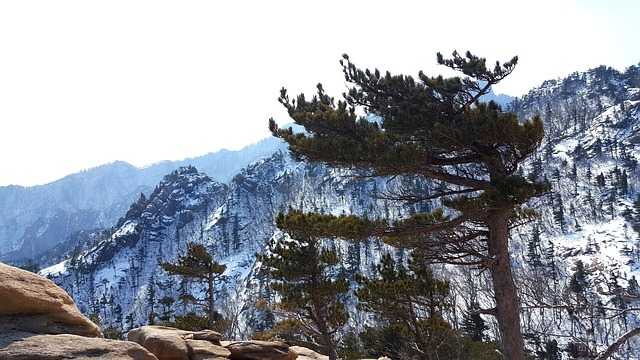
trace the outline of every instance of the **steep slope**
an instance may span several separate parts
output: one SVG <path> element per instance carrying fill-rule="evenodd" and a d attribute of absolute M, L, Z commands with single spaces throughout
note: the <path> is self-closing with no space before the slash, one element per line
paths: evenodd
<path fill-rule="evenodd" d="M 134 204 L 112 234 L 93 247 L 77 253 L 72 259 L 42 271 L 69 292 L 83 312 L 100 314 L 105 324 L 123 328 L 129 328 L 146 323 L 151 312 L 150 290 L 156 300 L 169 295 L 175 299 L 186 290 L 178 285 L 179 281 L 158 269 L 158 261 L 171 261 L 184 252 L 189 241 L 204 243 L 217 261 L 227 265 L 223 281 L 219 286 L 219 299 L 224 299 L 221 311 L 227 316 L 235 316 L 246 324 L 237 329 L 239 335 L 252 331 L 249 312 L 240 316 L 227 307 L 234 306 L 247 310 L 260 293 L 268 292 L 268 284 L 255 276 L 255 252 L 261 252 L 270 238 L 279 236 L 274 225 L 275 216 L 290 205 L 309 210 L 323 209 L 336 213 L 369 213 L 374 216 L 383 211 L 393 216 L 406 215 L 406 210 L 393 207 L 381 200 L 373 200 L 367 195 L 377 187 L 395 185 L 378 181 L 366 181 L 317 165 L 311 166 L 294 162 L 288 155 L 278 153 L 246 169 L 225 186 L 190 168 L 183 168 L 165 177 L 148 199 L 144 197 Z M 378 259 L 381 245 L 373 240 L 357 244 L 334 242 L 342 257 L 350 260 L 343 265 L 346 272 L 365 271 Z M 198 287 L 194 284 L 190 291 L 199 292 Z M 113 314 L 117 307 L 122 313 Z"/>
<path fill-rule="evenodd" d="M 549 334 L 556 334 L 555 339 L 566 346 L 585 344 L 591 354 L 601 351 L 629 330 L 640 325 L 640 312 L 624 310 L 638 306 L 637 278 L 639 274 L 640 231 L 640 181 L 637 164 L 640 159 L 640 70 L 633 65 L 623 73 L 604 67 L 573 74 L 564 80 L 548 81 L 509 106 L 523 118 L 538 113 L 543 117 L 548 134 L 540 150 L 527 165 L 526 170 L 530 176 L 542 177 L 551 185 L 552 191 L 548 196 L 538 199 L 530 204 L 541 213 L 537 221 L 517 230 L 516 257 L 522 267 L 519 274 L 524 307 L 523 316 L 533 343 L 551 341 Z M 639 356 L 627 348 L 619 353 L 632 359 Z M 637 349 L 638 339 L 630 347 Z"/>

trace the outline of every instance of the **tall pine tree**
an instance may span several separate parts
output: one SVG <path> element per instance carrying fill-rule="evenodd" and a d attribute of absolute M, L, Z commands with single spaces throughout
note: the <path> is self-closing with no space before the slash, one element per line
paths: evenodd
<path fill-rule="evenodd" d="M 444 207 L 429 213 L 416 213 L 407 218 L 393 221 L 375 221 L 355 216 L 340 217 L 291 211 L 278 225 L 284 230 L 302 235 L 337 236 L 348 238 L 381 237 L 393 245 L 413 249 L 415 255 L 427 261 L 482 265 L 488 269 L 492 276 L 496 306 L 494 313 L 499 325 L 505 359 L 524 360 L 524 344 L 520 323 L 518 294 L 512 275 L 509 247 L 509 230 L 525 217 L 533 214 L 521 207 L 526 201 L 547 191 L 547 186 L 517 174 L 518 165 L 537 149 L 543 137 L 542 120 L 537 116 L 530 120 L 521 120 L 511 113 L 504 113 L 496 103 L 480 103 L 479 99 L 512 72 L 517 62 L 517 57 L 501 65 L 498 61 L 492 69 L 487 67 L 486 60 L 467 52 L 464 57 L 455 52 L 450 60 L 438 54 L 438 63 L 463 73 L 466 77 L 429 77 L 420 71 L 418 81 L 408 76 L 358 69 L 345 54 L 341 62 L 346 81 L 351 85 L 343 100 L 336 103 L 319 84 L 317 94 L 309 100 L 302 94 L 291 100 L 283 88 L 279 100 L 295 123 L 304 127 L 305 133 L 294 133 L 292 128 L 280 129 L 273 118 L 268 122 L 272 134 L 286 141 L 292 154 L 299 160 L 325 163 L 331 166 L 359 169 L 371 176 L 417 175 L 424 179 L 427 192 L 386 194 L 387 199 L 425 203 L 437 199 Z M 373 117 L 357 116 L 360 110 Z"/>

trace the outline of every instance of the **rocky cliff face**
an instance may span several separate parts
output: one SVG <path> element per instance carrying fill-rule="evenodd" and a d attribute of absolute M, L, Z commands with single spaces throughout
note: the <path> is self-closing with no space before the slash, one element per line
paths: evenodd
<path fill-rule="evenodd" d="M 122 161 L 107 164 L 72 175 L 46 185 L 32 187 L 10 186 L 0 187 L 0 260 L 24 263 L 28 258 L 42 265 L 79 244 L 84 244 L 87 232 L 98 232 L 113 225 L 127 210 L 130 205 L 143 193 L 149 194 L 165 175 L 183 166 L 192 165 L 218 181 L 227 182 L 245 166 L 273 153 L 284 146 L 275 139 L 266 139 L 256 144 L 250 145 L 239 151 L 230 151 L 224 150 L 199 157 L 180 161 L 166 161 L 143 168 L 137 168 Z M 44 253 L 53 249 L 49 254 Z"/>

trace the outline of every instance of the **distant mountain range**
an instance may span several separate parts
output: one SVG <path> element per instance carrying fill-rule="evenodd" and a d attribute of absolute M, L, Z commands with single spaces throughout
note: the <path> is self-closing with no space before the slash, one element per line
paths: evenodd
<path fill-rule="evenodd" d="M 256 161 L 272 154 L 279 149 L 283 149 L 284 145 L 276 138 L 268 138 L 237 151 L 222 150 L 199 157 L 176 161 L 166 161 L 142 168 L 137 168 L 125 162 L 119 161 L 103 165 L 71 175 L 45 185 L 31 187 L 11 186 L 0 187 L 0 261 L 15 261 L 21 259 L 34 258 L 64 241 L 78 231 L 103 228 L 113 226 L 119 218 L 125 214 L 129 206 L 138 199 L 141 193 L 149 194 L 165 175 L 183 166 L 192 165 L 219 182 L 227 182 L 243 168 Z"/>

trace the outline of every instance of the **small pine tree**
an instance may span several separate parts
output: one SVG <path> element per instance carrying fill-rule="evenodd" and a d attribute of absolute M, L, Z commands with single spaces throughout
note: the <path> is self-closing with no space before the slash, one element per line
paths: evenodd
<path fill-rule="evenodd" d="M 589 285 L 587 277 L 587 273 L 585 269 L 584 264 L 580 259 L 576 263 L 576 269 L 571 277 L 569 285 L 572 292 L 579 294 L 584 294 Z"/>
<path fill-rule="evenodd" d="M 163 308 L 162 312 L 158 317 L 160 321 L 164 322 L 168 322 L 171 320 L 172 314 L 173 312 L 172 307 L 175 302 L 175 298 L 174 298 L 170 296 L 165 296 L 157 301 L 163 306 Z"/>
<path fill-rule="evenodd" d="M 148 316 L 149 324 L 154 326 L 155 322 L 155 318 L 157 314 L 155 312 L 155 307 L 156 303 L 155 298 L 155 283 L 154 278 L 152 275 L 149 279 L 147 289 L 147 305 L 149 306 L 150 310 Z"/>
<path fill-rule="evenodd" d="M 190 242 L 187 249 L 187 254 L 184 256 L 179 256 L 176 263 L 161 262 L 159 264 L 164 270 L 173 275 L 178 275 L 187 278 L 205 282 L 207 287 L 207 297 L 206 301 L 208 308 L 207 325 L 209 329 L 213 329 L 215 324 L 215 282 L 222 274 L 226 269 L 226 265 L 220 264 L 213 260 L 212 256 L 206 249 L 204 245 Z"/>
<path fill-rule="evenodd" d="M 560 194 L 558 194 L 558 195 L 553 198 L 555 198 L 553 204 L 553 216 L 554 220 L 556 223 L 560 228 L 563 234 L 566 230 L 566 223 L 564 217 L 564 204 L 562 200 L 562 198 Z"/>
<path fill-rule="evenodd" d="M 271 286 L 281 298 L 277 306 L 282 315 L 288 318 L 279 324 L 281 329 L 286 328 L 291 331 L 301 330 L 305 334 L 316 340 L 325 350 L 330 360 L 338 359 L 337 348 L 333 336 L 348 321 L 348 313 L 338 296 L 347 292 L 349 288 L 348 280 L 339 278 L 335 280 L 331 275 L 330 271 L 339 261 L 336 252 L 322 247 L 318 240 L 311 238 L 272 242 L 265 254 L 256 254 L 257 259 L 262 263 L 261 273 L 272 279 Z"/>
<path fill-rule="evenodd" d="M 449 334 L 452 326 L 446 322 L 442 316 L 443 310 L 449 307 L 448 297 L 450 289 L 449 281 L 437 280 L 428 266 L 421 262 L 410 260 L 408 264 L 408 269 L 401 265 L 397 264 L 390 254 L 384 254 L 380 263 L 376 267 L 379 277 L 371 279 L 357 274 L 356 280 L 360 287 L 354 292 L 359 301 L 358 308 L 376 314 L 379 319 L 387 324 L 401 324 L 421 353 L 429 357 L 437 352 L 442 340 L 442 335 Z"/>
<path fill-rule="evenodd" d="M 468 312 L 464 318 L 462 324 L 462 329 L 464 334 L 472 340 L 479 342 L 485 340 L 485 331 L 489 329 L 484 320 L 480 315 L 476 313 Z"/>
<path fill-rule="evenodd" d="M 528 264 L 536 268 L 541 267 L 542 265 L 541 250 L 540 252 L 541 242 L 540 231 L 539 226 L 535 225 L 532 230 L 531 237 L 527 243 L 527 247 L 526 260 Z"/>

